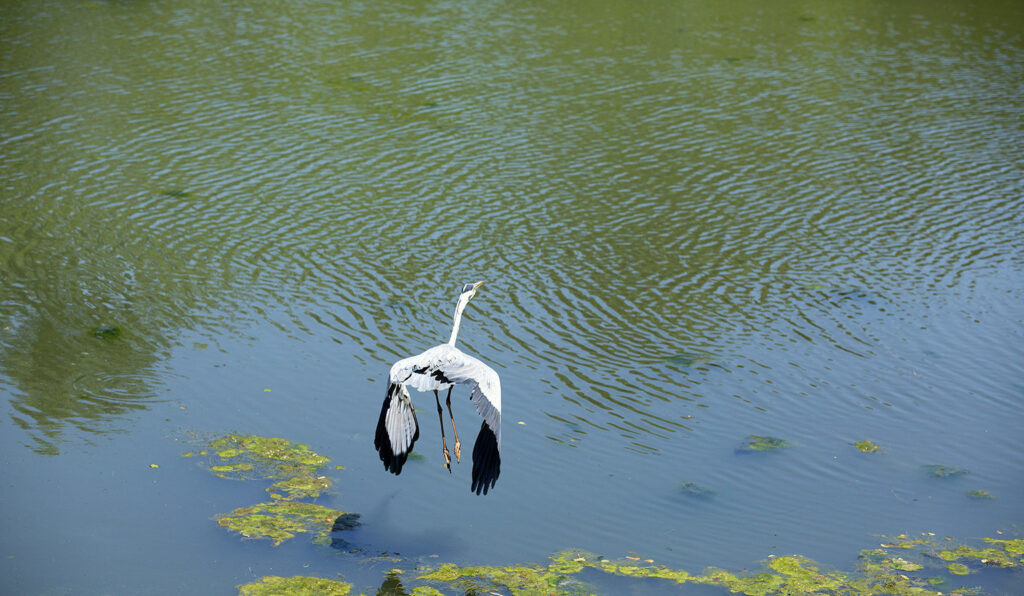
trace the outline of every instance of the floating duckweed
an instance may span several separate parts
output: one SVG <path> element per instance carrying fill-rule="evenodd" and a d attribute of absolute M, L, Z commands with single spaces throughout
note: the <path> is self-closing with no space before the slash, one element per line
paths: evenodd
<path fill-rule="evenodd" d="M 267 490 L 273 499 L 286 500 L 318 496 L 331 486 L 331 479 L 315 473 L 330 460 L 314 452 L 305 445 L 292 442 L 282 438 L 230 434 L 209 444 L 220 460 L 209 469 L 220 477 L 242 479 L 261 477 L 280 480 Z M 190 456 L 195 454 L 191 451 L 182 455 Z M 200 455 L 205 455 L 207 451 L 201 451 Z"/>
<path fill-rule="evenodd" d="M 1009 540 L 990 538 L 987 537 L 982 540 L 988 543 L 1002 546 L 1008 553 L 1020 555 L 1024 555 L 1024 539 L 1009 539 Z"/>
<path fill-rule="evenodd" d="M 662 565 L 645 566 L 641 566 L 634 563 L 626 563 L 618 564 L 610 562 L 606 562 L 600 568 L 607 573 L 618 575 L 637 577 L 648 577 L 665 579 L 674 581 L 678 583 L 683 583 L 691 581 L 692 577 L 688 572 L 681 570 L 674 570 Z"/>
<path fill-rule="evenodd" d="M 910 588 L 909 578 L 900 573 L 893 573 L 898 572 L 920 571 L 924 568 L 922 564 L 908 560 L 899 556 L 892 556 L 884 549 L 879 548 L 862 551 L 859 556 L 861 563 L 860 568 L 864 575 L 869 579 L 868 584 L 882 584 L 895 585 L 901 582 Z"/>
<path fill-rule="evenodd" d="M 884 548 L 891 548 L 910 549 L 918 547 L 918 546 L 931 545 L 932 541 L 930 539 L 920 538 L 910 538 L 904 534 L 901 534 L 894 537 L 891 541 L 883 543 L 880 546 Z"/>
<path fill-rule="evenodd" d="M 784 587 L 783 577 L 775 574 L 763 573 L 752 576 L 741 577 L 727 571 L 719 569 L 709 569 L 704 576 L 694 578 L 695 583 L 723 586 L 733 593 L 744 594 L 750 596 L 764 596 L 775 593 Z"/>
<path fill-rule="evenodd" d="M 899 557 L 893 557 L 885 560 L 886 564 L 893 569 L 901 571 L 917 571 L 923 569 L 923 565 L 917 563 L 911 562 Z"/>
<path fill-rule="evenodd" d="M 330 596 L 345 596 L 351 592 L 351 584 L 335 580 L 321 578 L 301 576 L 292 577 L 266 576 L 258 581 L 238 586 L 240 596 L 313 596 L 317 595 Z"/>
<path fill-rule="evenodd" d="M 763 452 L 780 450 L 789 446 L 787 441 L 776 437 L 755 435 L 749 435 L 744 443 L 737 448 L 737 452 L 743 453 L 759 451 L 757 452 Z"/>
<path fill-rule="evenodd" d="M 816 564 L 808 558 L 793 555 L 779 557 L 769 560 L 768 567 L 772 570 L 784 575 L 787 592 L 796 593 L 810 593 L 820 591 L 833 592 L 846 583 L 846 575 L 839 573 L 826 573 L 820 572 Z"/>
<path fill-rule="evenodd" d="M 282 438 L 230 434 L 222 438 L 211 442 L 210 446 L 221 459 L 230 459 L 241 458 L 252 464 L 263 475 L 270 478 L 285 478 L 305 474 L 311 474 L 330 460 L 316 453 L 303 444 L 295 443 Z"/>
<path fill-rule="evenodd" d="M 951 563 L 946 566 L 948 570 L 951 574 L 958 575 L 966 575 L 970 573 L 969 568 L 965 565 L 958 563 Z"/>
<path fill-rule="evenodd" d="M 214 472 L 225 473 L 229 473 L 247 471 L 251 471 L 254 467 L 252 464 L 244 463 L 239 464 L 219 465 L 211 466 L 210 470 Z"/>
<path fill-rule="evenodd" d="M 548 568 L 553 572 L 567 575 L 577 573 L 586 567 L 594 565 L 598 560 L 595 555 L 581 551 L 565 551 L 550 557 L 551 561 Z"/>
<path fill-rule="evenodd" d="M 877 451 L 881 448 L 876 444 L 869 440 L 864 440 L 854 443 L 854 444 L 861 452 L 866 453 L 872 453 Z"/>
<path fill-rule="evenodd" d="M 312 533 L 314 544 L 331 544 L 330 532 L 340 529 L 348 529 L 358 524 L 358 516 L 312 503 L 301 502 L 296 499 L 316 497 L 331 486 L 331 479 L 315 473 L 330 460 L 303 445 L 279 438 L 231 434 L 210 443 L 210 447 L 220 459 L 221 464 L 209 466 L 218 476 L 240 478 L 261 477 L 279 480 L 266 489 L 274 501 L 241 508 L 216 517 L 218 524 L 250 538 L 271 540 L 276 546 L 300 533 Z"/>
<path fill-rule="evenodd" d="M 331 480 L 324 476 L 297 476 L 276 483 L 266 489 L 274 499 L 289 500 L 308 497 L 316 497 L 331 486 Z"/>
<path fill-rule="evenodd" d="M 443 563 L 440 568 L 430 573 L 421 575 L 418 577 L 421 579 L 443 582 L 451 582 L 463 577 L 464 573 L 458 566 L 448 563 Z"/>
<path fill-rule="evenodd" d="M 611 561 L 583 551 L 567 551 L 551 556 L 548 566 L 526 565 L 460 567 L 446 562 L 434 570 L 424 570 L 413 580 L 445 583 L 462 592 L 507 592 L 516 596 L 539 594 L 554 596 L 594 592 L 573 576 L 589 568 L 611 575 L 635 578 L 655 579 L 722 587 L 732 593 L 750 596 L 778 596 L 796 594 L 843 594 L 851 596 L 865 596 L 882 593 L 900 596 L 941 596 L 934 588 L 946 582 L 943 577 L 929 577 L 927 573 L 941 570 L 956 575 L 971 574 L 970 559 L 985 565 L 1021 566 L 1020 556 L 1024 554 L 1024 539 L 984 539 L 990 546 L 980 549 L 961 546 L 939 552 L 937 557 L 949 563 L 936 567 L 934 559 L 938 547 L 932 533 L 922 538 L 896 536 L 878 548 L 862 551 L 859 574 L 821 570 L 816 562 L 798 555 L 770 557 L 760 573 L 741 575 L 713 567 L 698 576 L 630 556 L 620 561 Z M 430 586 L 418 586 L 411 589 L 411 595 L 434 596 L 442 592 Z M 956 593 L 970 594 L 974 590 L 961 588 Z M 902 556 L 891 555 L 889 549 L 899 549 Z M 391 570 L 389 577 L 397 577 L 398 570 Z M 960 559 L 968 559 L 968 564 L 956 562 Z M 911 555 L 926 563 L 910 560 Z"/>
<path fill-rule="evenodd" d="M 563 572 L 564 568 L 559 566 L 545 568 L 537 566 L 516 565 L 505 567 L 488 566 L 460 567 L 450 564 L 443 564 L 440 568 L 433 572 L 418 576 L 418 579 L 455 584 L 466 591 L 486 591 L 504 587 L 514 595 L 537 594 L 573 594 L 589 592 L 582 583 Z"/>
<path fill-rule="evenodd" d="M 221 515 L 216 518 L 221 526 L 234 530 L 246 537 L 260 539 L 264 538 L 272 540 L 276 546 L 300 533 L 315 533 L 319 536 L 326 536 L 330 531 L 334 522 L 344 512 L 314 504 L 291 501 L 276 501 L 236 509 L 230 513 Z"/>
<path fill-rule="evenodd" d="M 103 340 L 111 340 L 119 338 L 122 336 L 122 330 L 117 325 L 109 324 L 102 324 L 92 329 L 92 335 L 96 338 Z"/>
<path fill-rule="evenodd" d="M 967 492 L 967 496 L 973 499 L 983 500 L 988 499 L 994 499 L 993 495 L 986 491 L 977 489 L 975 490 L 971 490 Z"/>
<path fill-rule="evenodd" d="M 956 549 L 940 551 L 938 556 L 945 561 L 956 561 L 960 559 L 975 560 L 985 565 L 1004 567 L 1015 567 L 1020 565 L 1021 563 L 1014 554 L 1000 548 L 974 548 L 964 545 L 960 545 Z"/>
<path fill-rule="evenodd" d="M 935 464 L 932 464 L 923 466 L 925 470 L 930 476 L 938 478 L 951 478 L 969 474 L 968 470 L 961 468 L 951 467 Z"/>
<path fill-rule="evenodd" d="M 932 537 L 915 538 L 899 535 L 879 548 L 862 551 L 860 573 L 852 574 L 821 570 L 816 562 L 798 555 L 770 557 L 761 573 L 741 575 L 712 567 L 699 576 L 660 565 L 642 564 L 635 556 L 623 561 L 612 561 L 581 551 L 568 551 L 552 556 L 548 566 L 464 567 L 445 563 L 435 570 L 418 576 L 419 580 L 448 583 L 462 591 L 473 590 L 480 592 L 506 590 L 514 595 L 537 594 L 561 595 L 578 593 L 587 587 L 571 577 L 587 568 L 600 570 L 606 574 L 637 578 L 657 579 L 722 587 L 733 593 L 754 596 L 825 593 L 864 596 L 881 593 L 905 596 L 940 596 L 933 588 L 945 582 L 942 577 L 927 577 L 928 569 L 937 570 L 933 562 L 926 566 L 927 554 L 936 552 L 936 543 Z M 993 566 L 1009 559 L 1021 565 L 1012 555 L 1024 554 L 1024 540 L 985 539 L 992 547 L 975 550 L 965 546 L 943 552 L 938 556 L 950 561 L 943 570 L 958 575 L 970 573 L 970 567 L 955 560 L 965 556 Z M 904 556 L 891 555 L 888 549 L 898 548 Z M 973 593 L 961 588 L 960 593 Z M 921 560 L 910 560 L 911 555 Z"/>

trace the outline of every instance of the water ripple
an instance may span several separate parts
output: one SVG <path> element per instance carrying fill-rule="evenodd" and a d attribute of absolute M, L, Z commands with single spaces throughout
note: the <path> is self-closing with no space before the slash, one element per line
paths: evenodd
<path fill-rule="evenodd" d="M 22 301 L 49 310 L 56 298 L 27 291 L 47 269 L 73 270 L 87 253 L 112 264 L 91 290 L 105 304 L 143 301 L 166 328 L 213 307 L 242 322 L 284 305 L 292 333 L 335 337 L 358 362 L 382 362 L 444 339 L 454 290 L 465 278 L 491 282 L 467 315 L 474 324 L 463 341 L 490 359 L 530 371 L 550 399 L 537 408 L 556 419 L 579 419 L 622 436 L 625 448 L 651 451 L 674 434 L 692 432 L 678 417 L 706 415 L 694 404 L 714 402 L 702 381 L 717 366 L 744 400 L 763 378 L 736 362 L 784 372 L 809 349 L 857 372 L 886 356 L 892 322 L 916 319 L 942 295 L 973 297 L 975 280 L 1021 268 L 1021 242 L 1020 47 L 972 28 L 956 34 L 972 41 L 946 48 L 950 31 L 938 32 L 918 46 L 893 38 L 875 40 L 856 30 L 817 31 L 786 49 L 758 36 L 758 23 L 745 24 L 758 42 L 743 48 L 726 46 L 714 27 L 689 26 L 699 50 L 646 51 L 638 38 L 636 55 L 611 57 L 603 43 L 583 32 L 570 52 L 540 20 L 505 20 L 496 44 L 534 35 L 536 52 L 511 58 L 473 36 L 444 36 L 447 60 L 442 64 L 423 40 L 382 47 L 348 29 L 317 63 L 280 55 L 279 40 L 244 37 L 242 44 L 220 44 L 220 26 L 192 21 L 194 43 L 183 43 L 179 22 L 95 42 L 98 52 L 165 34 L 172 58 L 114 52 L 103 66 L 22 61 L 4 77 L 11 82 L 4 119 L 2 167 L 21 216 L 3 227 L 5 280 Z M 701 352 L 715 356 L 683 367 L 665 362 L 677 354 Z M 89 102 L 72 111 L 57 90 L 68 87 Z M 823 380 L 804 366 L 807 375 L 793 391 L 812 391 Z M 451 6 L 411 27 L 439 28 Z M 849 36 L 844 50 L 820 47 L 837 31 Z M 126 290 L 115 272 L 130 270 L 139 283 Z M 411 60 L 406 66 L 377 67 L 398 56 Z M 950 337 L 974 343 L 961 328 L 949 328 Z M 1006 392 L 994 387 L 985 393 L 1002 402 Z M 191 59 L 206 47 L 216 60 Z"/>

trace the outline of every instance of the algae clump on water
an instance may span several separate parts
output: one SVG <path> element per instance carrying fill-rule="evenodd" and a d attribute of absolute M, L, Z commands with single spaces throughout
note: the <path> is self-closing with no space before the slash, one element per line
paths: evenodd
<path fill-rule="evenodd" d="M 290 500 L 317 497 L 330 488 L 332 483 L 329 477 L 318 474 L 319 469 L 329 462 L 329 458 L 312 451 L 308 446 L 281 438 L 250 435 L 230 434 L 222 438 L 210 442 L 210 449 L 215 452 L 218 459 L 217 463 L 211 463 L 209 469 L 220 477 L 240 479 L 265 478 L 279 480 L 266 490 L 274 500 Z M 194 452 L 189 451 L 182 456 L 194 456 Z M 205 449 L 199 454 L 206 455 Z"/>
<path fill-rule="evenodd" d="M 300 576 L 292 577 L 266 576 L 257 581 L 238 586 L 240 596 L 345 596 L 349 594 L 352 586 L 347 583 L 339 581 L 313 577 Z"/>
<path fill-rule="evenodd" d="M 331 530 L 336 519 L 345 512 L 318 505 L 294 501 L 275 501 L 236 509 L 230 513 L 217 516 L 218 523 L 222 526 L 236 531 L 248 538 L 263 538 L 272 540 L 276 546 L 300 533 L 313 533 L 320 537 L 325 537 Z"/>
<path fill-rule="evenodd" d="M 230 434 L 210 443 L 210 448 L 216 452 L 221 461 L 221 466 L 236 466 L 238 471 L 251 471 L 260 476 L 267 478 L 288 478 L 313 475 L 317 470 L 328 462 L 329 458 L 318 454 L 305 445 L 280 438 L 249 435 Z M 237 475 L 243 478 L 247 475 Z"/>
<path fill-rule="evenodd" d="M 316 504 L 303 502 L 298 499 L 315 498 L 331 487 L 331 479 L 317 473 L 330 459 L 311 450 L 308 446 L 281 438 L 250 435 L 230 434 L 210 442 L 209 447 L 216 454 L 217 462 L 208 467 L 219 477 L 241 479 L 263 478 L 277 481 L 266 489 L 273 501 L 240 508 L 214 517 L 220 526 L 236 531 L 247 538 L 268 539 L 276 546 L 300 533 L 314 533 L 316 541 L 324 541 L 332 530 L 335 521 L 346 512 Z"/>
<path fill-rule="evenodd" d="M 632 557 L 617 562 L 580 551 L 568 551 L 552 556 L 548 566 L 464 567 L 448 564 L 418 576 L 423 581 L 448 583 L 460 590 L 492 591 L 506 590 L 515 595 L 540 594 L 560 595 L 592 592 L 573 577 L 588 567 L 613 576 L 664 580 L 725 588 L 731 593 L 758 596 L 801 594 L 840 594 L 863 596 L 878 594 L 929 596 L 942 595 L 934 587 L 947 582 L 941 574 L 964 575 L 972 572 L 970 565 L 1020 568 L 1024 560 L 1024 539 L 1005 540 L 986 538 L 987 546 L 980 549 L 962 545 L 942 550 L 929 533 L 917 539 L 901 535 L 882 543 L 881 547 L 860 552 L 860 568 L 856 572 L 824 571 L 813 560 L 797 555 L 771 556 L 760 573 L 740 574 L 721 569 L 710 568 L 702 574 L 692 574 Z M 955 588 L 952 592 L 967 594 L 976 592 L 969 588 Z"/>

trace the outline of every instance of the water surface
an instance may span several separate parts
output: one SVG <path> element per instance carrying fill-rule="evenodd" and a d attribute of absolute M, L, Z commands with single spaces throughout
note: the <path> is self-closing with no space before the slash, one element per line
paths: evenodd
<path fill-rule="evenodd" d="M 800 553 L 847 570 L 879 534 L 929 532 L 965 538 L 1017 532 L 1024 516 L 1024 331 L 1024 11 L 1014 3 L 869 3 L 852 7 L 823 2 L 576 4 L 85 2 L 8 2 L 0 11 L 0 434 L 6 483 L 0 575 L 5 589 L 19 593 L 225 593 L 264 574 L 342 576 L 370 593 L 393 564 L 367 559 L 384 551 L 415 560 L 495 564 L 535 561 L 569 547 L 616 557 L 633 552 L 680 569 L 751 568 L 771 554 Z M 469 493 L 470 462 L 444 472 L 429 395 L 419 395 L 422 455 L 397 478 L 382 470 L 371 441 L 391 362 L 446 340 L 458 287 L 481 278 L 488 281 L 466 311 L 459 344 L 500 371 L 504 392 L 503 471 L 496 489 L 484 499 Z M 216 479 L 179 453 L 230 431 L 288 437 L 331 457 L 337 489 L 318 502 L 363 515 L 354 553 L 327 552 L 300 540 L 276 548 L 227 534 L 210 518 L 265 497 L 262 486 Z M 784 437 L 792 447 L 780 453 L 742 455 L 735 450 L 750 434 Z M 939 481 L 923 471 L 929 463 L 968 468 L 968 475 Z M 460 399 L 455 412 L 471 444 L 476 414 Z M 884 447 L 868 457 L 851 445 L 866 438 Z M 709 499 L 687 496 L 686 482 L 714 491 Z M 989 490 L 994 501 L 969 500 L 970 489 Z"/>

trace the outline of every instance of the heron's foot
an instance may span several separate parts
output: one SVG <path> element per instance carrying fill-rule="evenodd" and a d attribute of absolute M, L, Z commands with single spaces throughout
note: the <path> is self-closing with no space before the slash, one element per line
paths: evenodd
<path fill-rule="evenodd" d="M 454 445 L 454 450 L 457 462 L 457 463 L 461 463 L 461 442 L 457 439 Z"/>
<path fill-rule="evenodd" d="M 445 466 L 450 473 L 451 471 L 450 463 L 451 459 L 449 451 L 446 445 L 443 447 L 443 451 L 445 460 Z M 459 452 L 459 448 L 457 445 L 456 448 L 457 453 Z"/>

